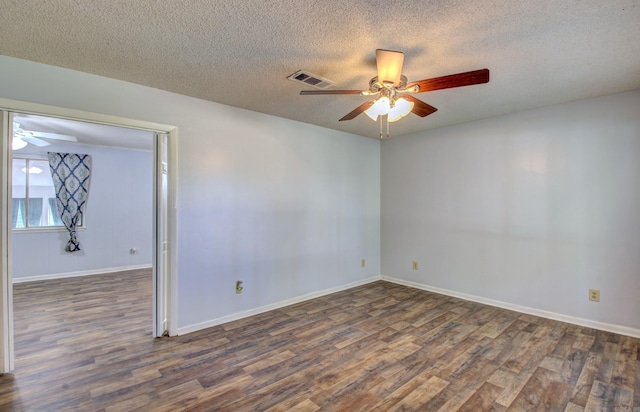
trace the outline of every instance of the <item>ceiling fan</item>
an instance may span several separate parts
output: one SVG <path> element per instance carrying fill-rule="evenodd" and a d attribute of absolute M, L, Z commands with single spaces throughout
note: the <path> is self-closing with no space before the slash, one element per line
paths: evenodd
<path fill-rule="evenodd" d="M 404 53 L 396 51 L 376 49 L 376 61 L 378 75 L 370 80 L 368 90 L 304 90 L 299 93 L 303 95 L 354 94 L 364 96 L 371 96 L 375 98 L 362 104 L 339 120 L 344 121 L 353 119 L 363 112 L 373 120 L 380 118 L 380 135 L 382 139 L 382 122 L 386 119 L 387 125 L 386 137 L 389 137 L 388 123 L 397 121 L 411 112 L 421 117 L 425 117 L 435 112 L 436 108 L 416 98 L 410 94 L 485 83 L 489 82 L 489 69 L 482 69 L 407 83 L 407 79 L 402 73 Z"/>
<path fill-rule="evenodd" d="M 49 142 L 42 139 L 54 140 L 58 140 L 72 142 L 77 142 L 77 138 L 73 136 L 55 133 L 33 131 L 25 130 L 19 123 L 15 122 L 13 124 L 13 142 L 12 146 L 13 150 L 18 150 L 25 147 L 29 143 L 39 147 L 43 147 L 51 144 Z"/>

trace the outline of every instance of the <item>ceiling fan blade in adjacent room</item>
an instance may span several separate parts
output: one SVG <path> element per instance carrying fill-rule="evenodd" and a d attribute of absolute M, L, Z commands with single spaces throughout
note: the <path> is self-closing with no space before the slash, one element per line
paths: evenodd
<path fill-rule="evenodd" d="M 398 86 L 401 78 L 404 58 L 404 53 L 396 51 L 377 49 L 376 52 L 376 60 L 378 76 L 378 81 L 382 83 L 387 82 L 393 83 L 393 85 Z"/>
<path fill-rule="evenodd" d="M 410 95 L 404 95 L 401 97 L 414 103 L 412 110 L 413 113 L 421 117 L 425 117 L 437 111 L 438 109 Z"/>
<path fill-rule="evenodd" d="M 300 95 L 324 95 L 345 94 L 359 94 L 363 91 L 359 90 L 302 90 L 301 92 L 300 90 Z"/>
<path fill-rule="evenodd" d="M 76 142 L 78 141 L 76 137 L 74 136 L 55 133 L 45 132 L 38 132 L 34 131 L 32 132 L 31 132 L 33 136 L 51 139 L 67 141 L 72 142 Z"/>
<path fill-rule="evenodd" d="M 43 147 L 51 144 L 34 136 L 29 136 L 23 135 L 19 137 L 24 141 L 32 144 L 39 147 Z"/>
<path fill-rule="evenodd" d="M 409 83 L 406 88 L 408 89 L 416 85 L 420 86 L 417 93 L 439 90 L 443 89 L 459 87 L 485 83 L 489 82 L 489 69 L 481 69 L 472 71 L 423 80 Z"/>
<path fill-rule="evenodd" d="M 368 109 L 374 104 L 375 100 L 369 100 L 358 107 L 349 113 L 339 120 L 340 121 L 350 120 L 356 117 Z"/>

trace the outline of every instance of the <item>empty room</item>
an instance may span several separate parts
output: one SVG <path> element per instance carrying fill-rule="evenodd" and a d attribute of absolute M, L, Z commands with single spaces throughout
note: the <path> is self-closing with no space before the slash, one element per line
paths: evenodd
<path fill-rule="evenodd" d="M 0 410 L 163 411 L 189 410 L 300 411 L 633 411 L 640 410 L 640 26 L 640 6 L 634 1 L 365 1 L 111 2 L 0 2 L 1 265 L 0 302 Z M 37 193 L 37 179 L 48 177 L 53 192 L 64 168 L 56 158 L 91 159 L 91 186 L 68 224 L 64 197 Z M 135 140 L 122 131 L 117 147 L 83 140 L 84 133 L 68 129 L 69 122 L 138 131 L 148 136 L 145 149 L 128 147 Z M 76 136 L 80 144 L 70 145 L 60 136 Z"/>

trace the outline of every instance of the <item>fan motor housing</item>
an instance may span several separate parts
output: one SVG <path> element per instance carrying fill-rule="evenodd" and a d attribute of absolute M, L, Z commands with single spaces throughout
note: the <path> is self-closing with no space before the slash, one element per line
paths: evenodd
<path fill-rule="evenodd" d="M 398 85 L 394 87 L 393 85 L 388 86 L 378 81 L 378 75 L 372 78 L 369 83 L 369 87 L 371 91 L 376 92 L 380 91 L 382 89 L 389 89 L 393 88 L 398 89 L 404 89 L 407 84 L 407 79 L 405 75 L 401 75 L 400 81 Z"/>

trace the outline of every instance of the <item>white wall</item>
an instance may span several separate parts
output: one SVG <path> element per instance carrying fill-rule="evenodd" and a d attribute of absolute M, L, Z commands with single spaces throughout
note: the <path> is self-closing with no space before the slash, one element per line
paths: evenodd
<path fill-rule="evenodd" d="M 45 277 L 56 277 L 80 273 L 93 273 L 148 265 L 152 264 L 153 225 L 153 152 L 64 144 L 54 145 L 44 148 L 49 151 L 59 151 L 90 154 L 92 158 L 92 173 L 85 217 L 85 228 L 78 230 L 78 238 L 83 250 L 71 253 L 63 251 L 69 237 L 67 230 L 14 231 L 12 237 L 13 275 L 14 281 Z M 130 254 L 130 248 L 137 248 L 137 255 Z M 153 134 L 149 132 L 149 139 L 153 139 Z M 13 154 L 19 156 L 20 150 Z"/>
<path fill-rule="evenodd" d="M 178 327 L 184 330 L 205 326 L 216 320 L 320 291 L 370 279 L 380 274 L 380 145 L 378 141 L 114 80 L 0 56 L 0 97 L 27 101 L 172 125 L 178 127 L 178 202 L 177 207 L 178 239 Z M 236 278 L 245 281 L 245 293 L 236 296 L 233 288 Z M 367 258 L 367 267 L 360 268 L 360 258 Z"/>
<path fill-rule="evenodd" d="M 588 320 L 639 329 L 640 325 L 640 134 L 640 90 L 534 110 L 446 128 L 383 142 L 381 150 L 381 186 L 382 274 L 408 282 Z M 601 289 L 601 303 L 588 302 L 588 288 Z M 419 262 L 419 271 L 411 269 L 414 260 Z"/>

